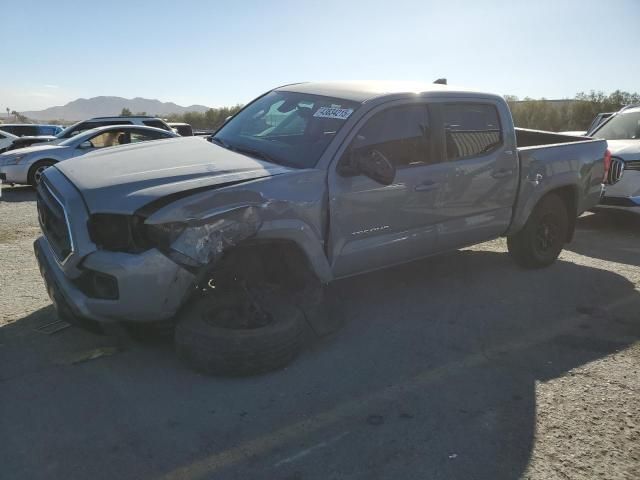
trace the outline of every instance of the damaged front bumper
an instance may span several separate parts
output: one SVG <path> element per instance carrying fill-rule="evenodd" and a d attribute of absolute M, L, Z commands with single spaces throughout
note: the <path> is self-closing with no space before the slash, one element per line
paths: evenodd
<path fill-rule="evenodd" d="M 194 287 L 195 276 L 155 249 L 138 254 L 103 251 L 95 251 L 84 258 L 79 269 L 87 272 L 101 274 L 105 277 L 112 278 L 116 283 L 116 298 L 96 298 L 86 277 L 68 278 L 60 267 L 45 237 L 41 237 L 34 242 L 36 257 L 49 294 L 61 318 L 72 316 L 101 323 L 119 321 L 150 322 L 171 319 Z"/>

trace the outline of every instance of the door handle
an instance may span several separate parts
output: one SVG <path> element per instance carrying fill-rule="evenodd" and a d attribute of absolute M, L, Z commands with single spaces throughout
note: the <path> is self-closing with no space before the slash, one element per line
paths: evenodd
<path fill-rule="evenodd" d="M 492 174 L 492 177 L 496 179 L 500 179 L 509 177 L 513 175 L 513 169 L 500 169 Z"/>
<path fill-rule="evenodd" d="M 429 191 L 436 189 L 439 185 L 439 183 L 432 181 L 428 180 L 414 187 L 414 191 L 418 192 L 422 192 Z"/>

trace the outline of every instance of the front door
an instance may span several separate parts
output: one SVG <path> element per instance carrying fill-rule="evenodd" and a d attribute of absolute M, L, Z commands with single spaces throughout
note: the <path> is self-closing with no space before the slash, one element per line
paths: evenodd
<path fill-rule="evenodd" d="M 339 160 L 332 165 L 329 175 L 330 207 L 330 230 L 329 255 L 335 277 L 342 277 L 410 260 L 433 252 L 437 247 L 437 227 L 439 215 L 436 205 L 440 189 L 446 178 L 446 168 L 437 162 L 442 155 L 435 142 L 428 106 L 424 103 L 412 102 L 386 107 L 379 107 L 367 115 L 347 140 L 347 147 Z M 342 168 L 355 155 L 364 158 L 386 157 L 396 168 L 395 180 L 389 185 L 384 185 L 362 174 Z"/>

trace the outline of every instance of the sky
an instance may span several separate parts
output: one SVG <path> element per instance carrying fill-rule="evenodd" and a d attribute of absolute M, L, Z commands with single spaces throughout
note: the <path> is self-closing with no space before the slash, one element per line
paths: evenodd
<path fill-rule="evenodd" d="M 640 91 L 640 0 L 547 0 L 525 1 L 387 0 L 257 1 L 136 0 L 92 2 L 67 0 L 17 1 L 0 0 L 0 60 L 0 110 L 37 110 L 74 100 L 102 95 L 154 98 L 184 105 L 199 104 L 214 107 L 244 103 L 274 87 L 292 82 L 322 80 L 432 80 L 445 76 L 450 84 L 521 97 L 570 98 L 580 91 Z"/>

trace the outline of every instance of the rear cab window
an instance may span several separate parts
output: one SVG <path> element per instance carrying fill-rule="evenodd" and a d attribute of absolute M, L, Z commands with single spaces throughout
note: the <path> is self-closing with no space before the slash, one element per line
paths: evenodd
<path fill-rule="evenodd" d="M 486 154 L 501 146 L 503 142 L 501 126 L 497 109 L 494 105 L 481 103 L 456 103 L 443 103 L 442 110 L 444 124 L 447 161 L 456 160 Z"/>

